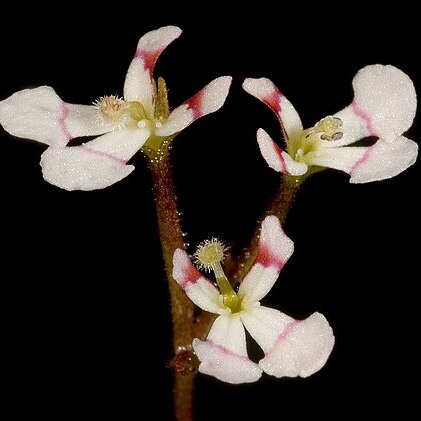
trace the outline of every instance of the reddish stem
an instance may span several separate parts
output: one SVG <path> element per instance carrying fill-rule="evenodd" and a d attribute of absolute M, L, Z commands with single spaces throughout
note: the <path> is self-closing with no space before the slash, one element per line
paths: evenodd
<path fill-rule="evenodd" d="M 190 347 L 193 338 L 194 306 L 183 290 L 172 277 L 172 262 L 174 251 L 178 248 L 185 249 L 180 223 L 176 197 L 173 183 L 171 167 L 169 157 L 169 147 L 163 149 L 161 155 L 149 161 L 151 171 L 160 238 L 169 287 L 173 328 L 173 342 L 174 352 L 176 356 Z M 174 398 L 176 421 L 193 421 L 192 409 L 193 387 L 194 374 L 183 375 L 175 374 Z"/>

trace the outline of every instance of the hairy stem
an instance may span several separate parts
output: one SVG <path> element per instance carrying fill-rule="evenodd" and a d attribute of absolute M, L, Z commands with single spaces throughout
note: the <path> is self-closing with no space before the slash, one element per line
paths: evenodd
<path fill-rule="evenodd" d="M 193 387 L 194 379 L 195 375 L 192 373 L 187 375 L 181 376 L 176 376 L 175 381 L 174 393 L 175 415 L 175 420 L 180 421 L 193 421 Z"/>
<path fill-rule="evenodd" d="M 249 244 L 244 250 L 243 254 L 236 259 L 232 258 L 224 267 L 228 275 L 230 282 L 234 286 L 240 282 L 250 269 L 256 257 L 259 239 L 260 229 L 260 223 L 267 215 L 274 215 L 278 217 L 282 223 L 284 223 L 298 191 L 300 186 L 307 177 L 295 177 L 284 175 L 280 187 L 278 191 L 263 214 L 261 219 L 252 236 Z M 195 337 L 205 339 L 212 323 L 216 317 L 210 313 L 202 312 L 197 319 L 194 330 Z"/>
<path fill-rule="evenodd" d="M 228 268 L 225 268 L 229 274 L 229 278 L 234 285 L 239 283 L 249 271 L 257 255 L 260 230 L 260 223 L 266 216 L 273 215 L 277 216 L 282 224 L 284 223 L 295 199 L 297 193 L 301 185 L 306 177 L 296 177 L 287 175 L 283 175 L 281 184 L 278 191 L 263 214 L 254 232 L 248 245 L 244 249 L 243 254 L 237 259 L 230 263 Z"/>
<path fill-rule="evenodd" d="M 171 167 L 169 157 L 169 145 L 164 145 L 160 151 L 159 156 L 149 160 L 149 166 L 151 171 L 160 238 L 165 266 L 169 287 L 173 328 L 173 342 L 174 352 L 176 357 L 190 347 L 193 338 L 194 306 L 183 290 L 172 277 L 172 262 L 174 251 L 178 248 L 185 249 L 180 223 L 176 197 L 173 183 Z M 192 421 L 193 374 L 183 375 L 175 373 L 174 397 L 176 420 L 185 421 Z"/>

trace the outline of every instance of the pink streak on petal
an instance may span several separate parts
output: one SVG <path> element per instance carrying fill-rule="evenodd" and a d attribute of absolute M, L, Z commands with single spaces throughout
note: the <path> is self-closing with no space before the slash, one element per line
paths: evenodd
<path fill-rule="evenodd" d="M 278 258 L 278 256 L 271 250 L 269 246 L 261 242 L 259 244 L 258 253 L 255 262 L 255 264 L 259 263 L 266 268 L 275 266 L 279 271 L 284 267 L 285 262 Z"/>
<path fill-rule="evenodd" d="M 206 342 L 207 343 L 211 346 L 217 349 L 217 350 L 221 352 L 225 355 L 233 357 L 246 361 L 250 361 L 248 357 L 235 353 L 227 348 L 220 345 L 216 343 L 209 339 L 207 339 Z"/>
<path fill-rule="evenodd" d="M 263 98 L 263 102 L 272 109 L 275 113 L 280 114 L 281 112 L 281 100 L 283 96 L 283 95 L 279 90 L 275 89 L 272 92 Z"/>
<path fill-rule="evenodd" d="M 207 279 L 202 276 L 202 275 L 193 265 L 189 264 L 185 269 L 183 279 L 180 283 L 179 281 L 180 286 L 184 289 L 186 289 L 189 284 L 196 284 L 199 279 L 201 278 L 207 280 Z"/>
<path fill-rule="evenodd" d="M 58 122 L 61 129 L 67 141 L 69 141 L 73 139 L 73 137 L 70 133 L 67 126 L 67 121 L 66 121 L 68 117 L 70 112 L 68 107 L 67 107 L 66 103 L 62 102 L 61 101 L 60 108 L 60 116 Z"/>
<path fill-rule="evenodd" d="M 365 152 L 361 158 L 353 164 L 353 165 L 349 171 L 349 174 L 352 174 L 353 171 L 361 165 L 369 160 L 372 152 L 372 147 L 369 147 Z"/>
<path fill-rule="evenodd" d="M 150 74 L 152 74 L 155 65 L 157 60 L 161 53 L 162 53 L 163 49 L 154 50 L 150 51 L 143 51 L 145 50 L 137 49 L 135 57 L 140 59 L 142 60 L 144 64 L 144 68 L 149 71 Z"/>
<path fill-rule="evenodd" d="M 99 151 L 96 150 L 84 145 L 77 146 L 77 147 L 89 153 L 94 154 L 101 157 L 111 160 L 124 165 L 128 162 L 127 161 L 114 156 L 105 152 Z"/>
<path fill-rule="evenodd" d="M 273 144 L 274 148 L 277 155 L 279 159 L 281 167 L 281 172 L 285 174 L 290 174 L 284 158 L 282 153 L 282 149 L 277 145 L 274 142 Z"/>
<path fill-rule="evenodd" d="M 280 342 L 287 340 L 288 338 L 296 327 L 301 323 L 301 320 L 294 320 L 285 327 L 278 336 L 275 342 L 267 353 L 265 353 L 266 356 L 270 354 L 277 346 Z"/>
<path fill-rule="evenodd" d="M 198 92 L 198 93 L 188 100 L 186 102 L 187 108 L 192 111 L 192 116 L 194 120 L 198 119 L 198 118 L 202 117 L 203 113 L 202 112 L 202 103 L 205 89 L 202 90 Z"/>
<path fill-rule="evenodd" d="M 281 152 L 280 151 L 279 156 L 281 163 L 281 168 L 282 166 L 281 171 L 285 174 L 289 174 L 289 172 L 286 165 L 284 158 Z M 279 150 L 279 147 L 278 148 Z"/>
<path fill-rule="evenodd" d="M 354 114 L 364 121 L 365 126 L 369 136 L 378 136 L 375 131 L 373 127 L 373 123 L 372 118 L 369 113 L 368 113 L 360 108 L 359 107 L 355 101 L 354 100 L 351 104 L 351 108 Z"/>
<path fill-rule="evenodd" d="M 283 97 L 284 97 L 281 91 L 280 92 L 277 88 L 273 88 L 275 89 L 269 94 L 262 99 L 263 102 L 277 114 L 281 127 L 283 134 L 285 139 L 288 139 L 288 134 L 283 124 L 281 115 L 282 109 L 281 102 Z M 283 162 L 283 157 L 282 160 Z"/>

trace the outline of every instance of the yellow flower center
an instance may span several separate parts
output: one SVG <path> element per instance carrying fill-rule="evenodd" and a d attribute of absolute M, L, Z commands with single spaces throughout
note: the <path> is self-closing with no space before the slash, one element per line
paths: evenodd
<path fill-rule="evenodd" d="M 106 122 L 109 123 L 114 124 L 114 129 L 132 126 L 132 127 L 137 126 L 140 128 L 149 128 L 151 129 L 162 126 L 161 119 L 156 119 L 152 116 L 148 116 L 142 104 L 136 101 L 126 101 L 113 95 L 111 96 L 105 96 L 98 99 L 94 104 L 97 107 L 99 116 Z"/>
<path fill-rule="evenodd" d="M 296 136 L 290 140 L 288 150 L 295 161 L 302 162 L 306 162 L 306 154 L 319 149 L 324 141 L 335 141 L 341 139 L 343 135 L 342 128 L 342 120 L 336 117 L 328 116 L 319 121 L 315 126 L 302 131 Z"/>
<path fill-rule="evenodd" d="M 96 104 L 100 113 L 105 120 L 110 121 L 116 121 L 120 120 L 124 113 L 124 101 L 116 96 L 106 96 L 99 99 Z"/>
<path fill-rule="evenodd" d="M 159 160 L 163 154 L 162 151 L 170 146 L 170 141 L 173 136 L 163 137 L 156 134 L 156 129 L 160 128 L 168 117 L 170 113 L 168 102 L 168 95 L 165 81 L 159 77 L 155 87 L 153 110 L 145 109 L 144 105 L 137 101 L 125 101 L 117 96 L 112 95 L 99 98 L 94 104 L 97 109 L 99 119 L 108 125 L 111 125 L 112 130 L 116 130 L 130 127 L 147 128 L 150 132 L 149 138 L 142 148 L 143 153 L 153 162 Z"/>
<path fill-rule="evenodd" d="M 209 271 L 213 268 L 214 265 L 221 263 L 224 259 L 227 248 L 224 243 L 220 241 L 216 238 L 209 239 L 211 240 L 206 240 L 199 245 L 194 255 L 196 264 L 202 269 Z"/>

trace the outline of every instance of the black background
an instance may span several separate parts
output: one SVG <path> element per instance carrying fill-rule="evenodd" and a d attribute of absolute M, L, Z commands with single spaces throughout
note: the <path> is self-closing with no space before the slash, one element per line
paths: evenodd
<path fill-rule="evenodd" d="M 180 104 L 216 76 L 232 74 L 235 78 L 225 108 L 184 130 L 174 142 L 173 160 L 177 192 L 190 252 L 202 239 L 215 235 L 229 242 L 244 241 L 278 184 L 279 176 L 267 167 L 259 153 L 255 138 L 256 128 L 263 127 L 280 140 L 276 118 L 265 107 L 240 89 L 244 77 L 270 77 L 295 105 L 307 127 L 347 105 L 352 98 L 351 79 L 358 69 L 370 63 L 394 64 L 421 86 L 417 52 L 410 47 L 418 32 L 410 9 L 389 10 L 384 5 L 372 16 L 363 6 L 352 5 L 352 10 L 321 5 L 312 10 L 301 4 L 294 11 L 289 4 L 280 14 L 262 2 L 229 14 L 223 6 L 199 4 L 193 9 L 166 10 L 163 4 L 133 6 L 120 2 L 107 7 L 104 3 L 88 16 L 85 7 L 62 3 L 47 13 L 37 7 L 4 12 L 0 36 L 2 49 L 1 99 L 22 88 L 51 85 L 66 102 L 88 103 L 105 94 L 121 94 L 125 74 L 141 34 L 167 24 L 179 25 L 185 32 L 159 59 L 155 74 L 166 78 L 172 107 Z M 38 162 L 44 146 L 14 138 L 1 131 L 2 262 L 1 301 L 2 323 L 2 385 L 6 420 L 37 418 L 50 420 L 87 418 L 125 420 L 150 419 L 171 420 L 171 372 L 163 367 L 171 355 L 169 303 L 161 259 L 150 181 L 145 160 L 140 154 L 133 159 L 136 169 L 127 179 L 103 191 L 68 193 L 43 181 Z M 325 369 L 308 379 L 276 379 L 265 376 L 256 384 L 231 386 L 202 375 L 197 379 L 196 419 L 249 419 L 255 411 L 263 419 L 293 419 L 377 416 L 397 412 L 402 420 L 415 408 L 415 390 L 409 385 L 417 367 L 418 301 L 418 186 L 419 163 L 396 178 L 378 183 L 350 186 L 347 175 L 329 170 L 312 178 L 302 188 L 284 229 L 295 242 L 295 252 L 274 289 L 264 301 L 299 319 L 317 310 L 326 315 L 334 330 L 337 342 Z M 417 119 L 408 137 L 420 138 Z"/>

